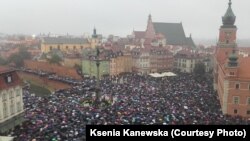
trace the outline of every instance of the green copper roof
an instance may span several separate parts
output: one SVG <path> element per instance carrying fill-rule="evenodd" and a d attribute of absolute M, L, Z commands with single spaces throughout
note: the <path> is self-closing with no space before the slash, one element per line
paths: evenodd
<path fill-rule="evenodd" d="M 237 61 L 238 57 L 236 54 L 237 53 L 231 53 L 229 56 L 229 60 L 232 61 Z"/>
<path fill-rule="evenodd" d="M 223 25 L 234 25 L 236 17 L 233 12 L 232 8 L 231 7 L 232 3 L 231 0 L 229 0 L 228 8 L 225 14 L 222 18 L 223 22 Z"/>

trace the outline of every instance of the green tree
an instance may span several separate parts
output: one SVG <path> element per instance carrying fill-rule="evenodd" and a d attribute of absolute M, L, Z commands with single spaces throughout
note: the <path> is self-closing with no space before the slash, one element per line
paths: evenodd
<path fill-rule="evenodd" d="M 17 66 L 15 67 L 22 67 L 24 64 L 24 60 L 29 59 L 31 58 L 31 54 L 28 52 L 26 48 L 20 48 L 18 53 L 13 54 L 9 57 L 8 62 L 9 63 L 13 63 Z"/>
<path fill-rule="evenodd" d="M 54 64 L 61 64 L 59 63 L 63 60 L 62 59 L 59 55 L 55 54 L 53 54 L 49 60 L 48 58 L 49 63 Z"/>

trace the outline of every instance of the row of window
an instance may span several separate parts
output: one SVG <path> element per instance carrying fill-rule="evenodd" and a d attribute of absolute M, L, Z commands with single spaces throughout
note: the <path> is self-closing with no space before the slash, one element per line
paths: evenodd
<path fill-rule="evenodd" d="M 61 50 L 61 46 L 59 44 L 57 47 L 58 50 Z M 81 46 L 80 45 L 80 49 L 83 49 L 85 47 Z M 54 47 L 50 46 L 50 50 L 54 49 L 52 48 Z M 68 49 L 70 47 L 67 46 L 64 48 Z M 76 48 L 76 46 L 73 46 L 74 51 Z"/>
<path fill-rule="evenodd" d="M 8 117 L 8 109 L 7 102 L 4 102 L 3 105 L 3 117 L 6 118 Z M 10 106 L 10 115 L 16 114 L 15 113 L 15 105 L 13 100 L 12 99 Z M 18 102 L 16 103 L 17 111 L 18 112 L 20 112 L 22 110 L 21 103 L 22 102 Z"/>
<path fill-rule="evenodd" d="M 240 89 L 240 84 L 238 83 L 236 84 L 235 85 L 235 89 Z M 250 83 L 248 86 L 248 90 L 250 90 Z"/>
<path fill-rule="evenodd" d="M 8 96 L 9 95 L 9 99 L 11 99 L 15 97 L 15 95 L 14 91 L 10 91 L 10 93 L 9 94 L 7 93 L 3 93 L 2 100 L 5 101 L 7 100 Z M 21 95 L 21 91 L 20 90 L 16 90 L 16 97 L 20 96 Z"/>
<path fill-rule="evenodd" d="M 234 109 L 234 114 L 238 114 L 238 110 L 236 109 Z M 250 110 L 247 110 L 246 113 L 248 115 L 250 115 Z"/>
<path fill-rule="evenodd" d="M 240 97 L 238 96 L 234 96 L 233 99 L 233 104 L 239 104 L 240 102 Z M 250 105 L 250 96 L 247 100 L 247 104 Z"/>

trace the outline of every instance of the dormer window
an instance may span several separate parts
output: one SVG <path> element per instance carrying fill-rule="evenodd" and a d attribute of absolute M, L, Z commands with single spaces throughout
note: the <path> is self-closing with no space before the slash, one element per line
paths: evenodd
<path fill-rule="evenodd" d="M 10 83 L 14 80 L 12 80 L 12 75 L 7 75 L 6 78 L 6 83 Z"/>

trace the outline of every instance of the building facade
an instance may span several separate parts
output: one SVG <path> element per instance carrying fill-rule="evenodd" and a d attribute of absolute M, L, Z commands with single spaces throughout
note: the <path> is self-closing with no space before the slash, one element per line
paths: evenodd
<path fill-rule="evenodd" d="M 51 52 L 53 50 L 59 50 L 63 52 L 67 52 L 74 51 L 79 52 L 83 49 L 86 48 L 91 47 L 91 45 L 87 39 L 81 38 L 76 38 L 58 37 L 47 37 L 43 39 L 41 45 L 41 52 L 46 53 Z"/>
<path fill-rule="evenodd" d="M 53 50 L 59 50 L 63 52 L 81 52 L 83 49 L 88 48 L 94 48 L 98 45 L 100 44 L 100 38 L 98 34 L 97 36 L 96 29 L 94 29 L 93 32 L 92 38 L 87 39 L 85 38 L 80 38 L 64 37 L 47 37 L 43 38 L 42 42 L 41 43 L 41 52 L 46 53 L 47 53 Z"/>
<path fill-rule="evenodd" d="M 22 123 L 24 119 L 23 118 L 24 114 L 23 103 L 23 98 L 21 82 L 16 72 L 13 70 L 3 67 L 0 66 L 0 133 L 6 132 L 7 131 Z"/>
<path fill-rule="evenodd" d="M 122 73 L 125 73 L 132 72 L 132 57 L 130 53 L 125 53 L 121 51 L 120 52 L 112 53 L 110 56 L 110 75 L 113 76 L 118 75 Z"/>
<path fill-rule="evenodd" d="M 152 17 L 150 14 L 148 17 L 147 26 L 145 31 L 134 31 L 132 35 L 132 37 L 134 37 L 136 41 L 147 43 L 154 46 L 164 46 L 168 45 L 173 46 L 181 46 L 189 48 L 195 48 L 196 46 L 194 43 L 194 42 L 191 35 L 188 37 L 186 37 L 182 23 L 171 23 L 157 22 L 153 22 Z"/>
<path fill-rule="evenodd" d="M 132 50 L 132 58 L 133 66 L 132 68 L 133 72 L 136 72 L 140 74 L 149 74 L 150 72 L 150 52 L 148 48 L 136 48 Z"/>
<path fill-rule="evenodd" d="M 198 53 L 194 51 L 190 50 L 182 50 L 180 51 L 176 54 L 174 58 L 175 58 L 174 68 L 177 70 L 179 70 L 181 72 L 187 73 L 191 73 L 193 72 L 195 67 L 197 63 L 202 62 L 204 61 L 202 60 L 206 58 L 204 58 Z M 208 66 L 208 63 L 207 64 Z"/>
<path fill-rule="evenodd" d="M 90 48 L 83 51 L 82 68 L 82 74 L 85 76 L 94 77 L 92 76 L 97 77 L 97 67 L 96 63 L 97 61 L 96 50 Z M 104 50 L 102 50 L 99 57 L 100 62 L 99 69 L 99 74 L 101 78 L 104 75 L 109 75 L 110 73 L 110 63 L 109 56 L 108 56 L 106 51 Z"/>
<path fill-rule="evenodd" d="M 214 59 L 214 89 L 217 91 L 221 106 L 223 114 L 233 115 L 237 116 L 250 117 L 250 75 L 249 71 L 250 67 L 250 57 L 246 56 L 239 56 L 238 48 L 236 42 L 236 37 L 237 27 L 234 25 L 236 17 L 232 10 L 232 4 L 230 0 L 226 14 L 222 17 L 223 24 L 220 29 L 218 46 L 217 44 Z"/>
<path fill-rule="evenodd" d="M 133 71 L 142 74 L 147 74 L 155 72 L 163 72 L 171 70 L 173 66 L 173 61 L 174 61 L 172 53 L 167 50 L 166 48 L 160 47 L 156 47 L 148 46 L 150 47 L 142 48 L 136 48 L 132 50 L 132 51 Z"/>

